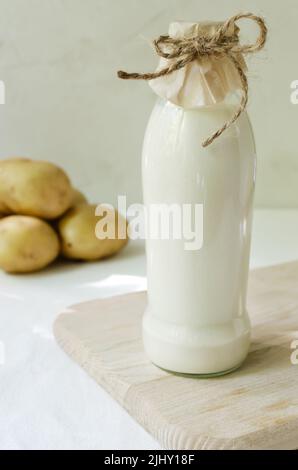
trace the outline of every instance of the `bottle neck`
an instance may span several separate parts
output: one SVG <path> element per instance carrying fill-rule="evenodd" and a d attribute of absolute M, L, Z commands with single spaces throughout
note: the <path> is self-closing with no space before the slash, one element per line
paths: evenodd
<path fill-rule="evenodd" d="M 206 104 L 198 104 L 197 106 L 185 107 L 179 105 L 172 101 L 159 97 L 157 98 L 157 102 L 165 104 L 187 111 L 203 110 L 205 109 L 207 110 L 214 109 L 214 110 L 228 107 L 233 108 L 239 107 L 239 102 L 240 104 L 241 97 L 240 93 L 234 92 L 230 92 L 225 96 L 223 100 L 217 102 Z"/>

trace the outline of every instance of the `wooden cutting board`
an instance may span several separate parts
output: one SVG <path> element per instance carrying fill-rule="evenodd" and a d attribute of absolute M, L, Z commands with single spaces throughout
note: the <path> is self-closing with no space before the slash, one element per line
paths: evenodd
<path fill-rule="evenodd" d="M 253 339 L 249 356 L 241 369 L 220 378 L 205 379 L 185 378 L 169 374 L 152 365 L 144 354 L 141 339 L 141 319 L 146 301 L 146 292 L 136 293 L 79 304 L 59 316 L 54 325 L 55 336 L 59 344 L 72 359 L 78 363 L 103 387 L 148 431 L 167 449 L 298 449 L 298 365 L 293 365 L 291 359 L 295 354 L 293 341 L 298 339 L 298 262 L 251 271 L 248 306 L 253 326 Z"/>

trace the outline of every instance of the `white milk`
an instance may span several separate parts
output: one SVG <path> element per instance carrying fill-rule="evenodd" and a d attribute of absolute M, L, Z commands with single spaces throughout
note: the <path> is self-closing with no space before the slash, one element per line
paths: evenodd
<path fill-rule="evenodd" d="M 226 131 L 207 148 L 202 148 L 201 143 L 233 115 L 235 109 L 232 105 L 222 104 L 191 110 L 186 110 L 159 99 L 152 113 L 145 136 L 143 152 L 143 179 L 144 201 L 147 208 L 152 204 L 203 204 L 203 234 L 203 244 L 200 250 L 185 251 L 185 240 L 147 240 L 148 305 L 143 322 L 143 336 L 145 349 L 152 362 L 167 370 L 188 374 L 217 374 L 224 373 L 240 365 L 247 355 L 250 338 L 250 324 L 246 309 L 246 300 L 256 159 L 253 135 L 246 112 Z"/>

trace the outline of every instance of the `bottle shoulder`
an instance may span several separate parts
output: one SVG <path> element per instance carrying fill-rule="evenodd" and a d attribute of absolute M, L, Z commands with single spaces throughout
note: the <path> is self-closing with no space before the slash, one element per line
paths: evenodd
<path fill-rule="evenodd" d="M 163 134 L 165 137 L 169 135 L 174 136 L 182 133 L 190 136 L 191 133 L 195 133 L 197 137 L 206 138 L 218 129 L 231 120 L 238 110 L 238 106 L 229 102 L 224 102 L 209 106 L 200 107 L 189 109 L 182 108 L 162 99 L 158 99 L 153 108 L 148 124 L 146 134 L 154 134 L 158 135 Z M 245 109 L 238 118 L 224 133 L 226 136 L 234 134 L 245 133 L 251 133 L 253 136 L 253 129 L 247 112 Z"/>

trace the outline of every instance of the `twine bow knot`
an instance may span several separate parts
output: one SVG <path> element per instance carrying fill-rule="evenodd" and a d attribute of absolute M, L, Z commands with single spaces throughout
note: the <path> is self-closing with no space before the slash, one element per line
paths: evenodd
<path fill-rule="evenodd" d="M 150 73 L 129 73 L 122 71 L 118 71 L 118 77 L 122 79 L 151 80 L 168 75 L 182 68 L 197 59 L 208 56 L 220 57 L 227 56 L 233 64 L 239 75 L 242 89 L 242 97 L 238 108 L 232 118 L 202 143 L 202 147 L 207 147 L 237 120 L 246 107 L 248 100 L 248 81 L 238 54 L 247 54 L 256 52 L 260 50 L 264 47 L 267 36 L 267 28 L 264 19 L 251 13 L 235 15 L 218 27 L 215 33 L 210 35 L 200 35 L 188 38 L 184 37 L 180 38 L 173 38 L 167 35 L 159 36 L 153 43 L 157 55 L 171 61 L 169 65 L 156 72 Z M 241 19 L 250 19 L 258 25 L 260 32 L 256 42 L 251 44 L 239 44 L 238 29 L 236 22 Z M 228 33 L 234 29 L 234 34 Z"/>

